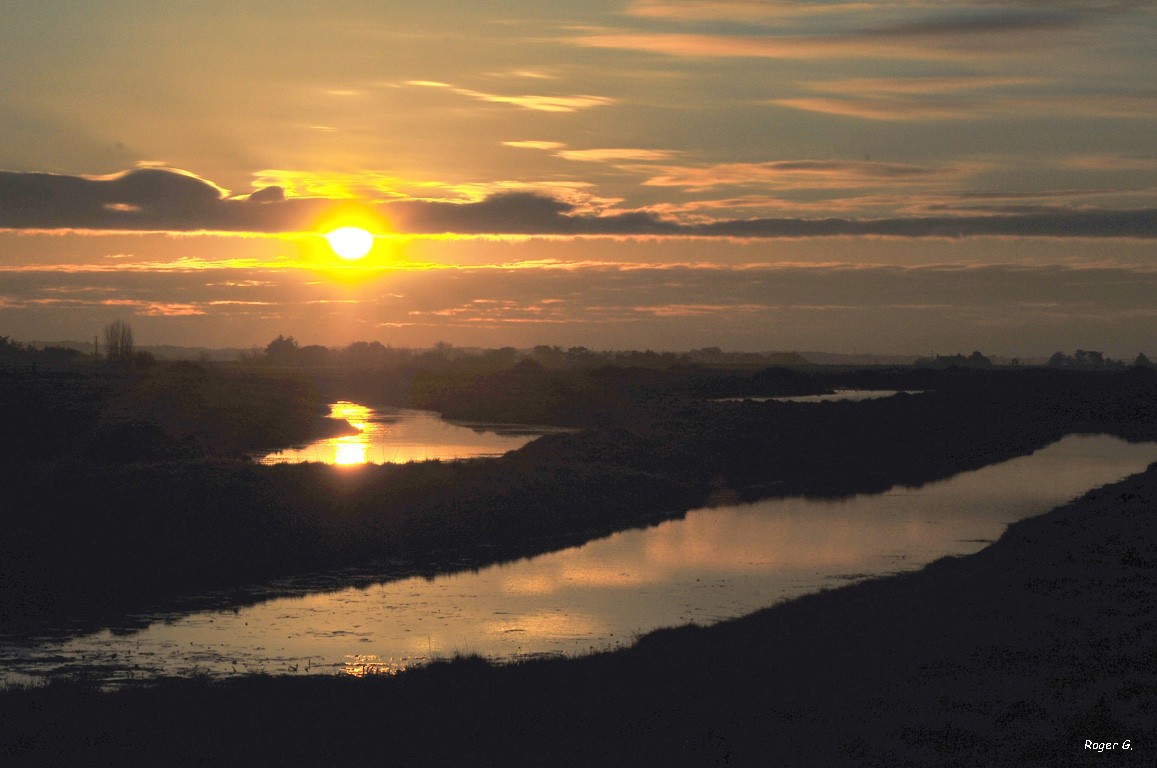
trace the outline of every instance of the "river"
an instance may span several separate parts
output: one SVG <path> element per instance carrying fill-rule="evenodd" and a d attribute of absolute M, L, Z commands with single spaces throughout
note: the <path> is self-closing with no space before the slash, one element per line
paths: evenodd
<path fill-rule="evenodd" d="M 883 493 L 832 500 L 782 498 L 741 505 L 692 510 L 685 517 L 644 529 L 625 531 L 575 547 L 519 561 L 432 578 L 414 577 L 383 581 L 363 587 L 277 599 L 242 608 L 145 617 L 146 629 L 106 630 L 72 638 L 0 641 L 0 666 L 5 684 L 34 682 L 76 672 L 110 683 L 169 675 L 388 673 L 458 653 L 478 653 L 497 660 L 542 654 L 577 654 L 618 646 L 656 628 L 734 618 L 790 598 L 864 578 L 917 568 L 942 556 L 974 553 L 999 536 L 1010 522 L 1045 512 L 1094 488 L 1137 473 L 1157 459 L 1157 443 L 1130 444 L 1108 436 L 1069 436 L 1032 454 L 914 488 L 895 487 Z"/>
<path fill-rule="evenodd" d="M 498 456 L 521 447 L 541 435 L 559 430 L 553 428 L 516 425 L 470 424 L 448 422 L 435 412 L 398 408 L 375 409 L 346 401 L 331 404 L 330 417 L 347 421 L 357 433 L 322 439 L 303 446 L 275 451 L 253 457 L 262 464 L 314 462 L 342 465 L 397 463 L 432 460 L 454 460 Z"/>

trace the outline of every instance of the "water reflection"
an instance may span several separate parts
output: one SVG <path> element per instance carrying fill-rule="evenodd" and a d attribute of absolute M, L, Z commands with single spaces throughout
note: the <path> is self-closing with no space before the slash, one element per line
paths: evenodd
<path fill-rule="evenodd" d="M 378 675 L 395 675 L 406 670 L 407 665 L 403 662 L 392 659 L 383 659 L 373 654 L 349 654 L 346 658 L 342 671 L 343 674 L 354 677 L 364 677 Z"/>
<path fill-rule="evenodd" d="M 358 433 L 320 440 L 303 447 L 273 452 L 257 458 L 261 464 L 316 462 L 340 465 L 399 463 L 437 459 L 450 460 L 496 456 L 521 447 L 536 437 L 549 432 L 549 428 L 523 428 L 516 432 L 497 425 L 464 426 L 444 421 L 437 413 L 407 409 L 372 409 L 352 402 L 342 401 L 331 405 L 331 417 L 349 422 Z"/>
<path fill-rule="evenodd" d="M 738 397 L 720 398 L 716 402 L 741 402 L 745 401 L 762 402 L 774 401 L 779 402 L 804 403 L 835 402 L 843 401 L 854 402 L 868 400 L 888 398 L 901 393 L 908 394 L 919 394 L 920 390 L 877 390 L 837 389 L 827 394 L 756 397 Z"/>
<path fill-rule="evenodd" d="M 649 529 L 622 532 L 581 546 L 521 561 L 429 579 L 416 577 L 327 593 L 275 600 L 243 609 L 162 618 L 143 631 L 118 634 L 106 631 L 64 642 L 18 647 L 0 645 L 0 668 L 9 682 L 79 667 L 113 680 L 144 676 L 265 672 L 276 674 L 387 674 L 461 651 L 505 659 L 540 654 L 576 654 L 625 643 L 654 628 L 740 616 L 782 600 L 855 579 L 918 567 L 943 555 L 972 553 L 999 536 L 1009 522 L 1046 511 L 1088 490 L 1140 471 L 1157 458 L 1157 444 L 1131 444 L 1104 436 L 1071 436 L 1037 453 L 914 489 L 903 488 L 840 500 L 775 499 L 747 505 L 697 510 Z"/>

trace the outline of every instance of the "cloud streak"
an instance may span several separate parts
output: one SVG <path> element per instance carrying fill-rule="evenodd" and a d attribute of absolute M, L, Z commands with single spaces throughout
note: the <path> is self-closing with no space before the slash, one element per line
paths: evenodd
<path fill-rule="evenodd" d="M 616 100 L 612 98 L 586 94 L 562 96 L 556 95 L 509 95 L 497 94 L 457 87 L 445 82 L 415 80 L 406 82 L 410 86 L 445 89 L 452 93 L 485 102 L 509 105 L 533 111 L 554 112 L 573 112 L 584 109 L 613 104 Z"/>
<path fill-rule="evenodd" d="M 0 266 L 0 319 L 9 329 L 45 329 L 44 321 L 54 317 L 56 338 L 78 338 L 116 316 L 130 315 L 141 338 L 166 338 L 199 328 L 195 338 L 233 346 L 263 345 L 288 329 L 300 338 L 321 339 L 332 330 L 346 343 L 379 330 L 394 344 L 428 345 L 439 339 L 490 346 L 556 343 L 612 348 L 684 349 L 726 343 L 749 349 L 822 349 L 835 342 L 877 345 L 885 337 L 891 350 L 972 349 L 990 337 L 993 322 L 1017 329 L 1021 337 L 1007 351 L 1048 355 L 1059 348 L 1072 348 L 1072 338 L 1114 338 L 1120 354 L 1152 353 L 1157 272 L 1152 266 L 1098 267 L 975 265 L 948 262 L 914 266 L 844 263 L 724 266 L 716 264 L 518 264 L 385 273 L 362 285 L 354 298 L 343 284 L 321 281 L 307 270 L 274 273 L 262 268 L 219 268 L 216 272 L 186 271 L 149 272 L 12 270 Z M 1096 336 L 1071 336 L 1093 323 Z"/>
<path fill-rule="evenodd" d="M 633 0 L 627 12 L 631 15 L 643 18 L 654 18 L 684 21 L 725 20 L 776 20 L 795 17 L 828 16 L 833 14 L 866 11 L 885 12 L 890 11 L 939 10 L 945 8 L 946 3 L 924 0 Z M 1007 7 L 1023 10 L 1025 6 L 1086 12 L 1101 12 L 1134 8 L 1145 4 L 1137 0 L 999 0 L 973 0 L 973 2 L 956 4 L 961 7 L 988 9 Z"/>
<path fill-rule="evenodd" d="M 592 28 L 569 39 L 572 44 L 583 47 L 630 51 L 682 58 L 740 58 L 808 60 L 828 59 L 901 60 L 972 62 L 981 50 L 990 58 L 1019 58 L 1029 47 L 1056 49 L 1059 33 L 1081 33 L 1122 12 L 1147 13 L 1144 3 L 1112 0 L 1061 0 L 1057 2 L 1004 0 L 970 0 L 946 3 L 920 0 L 851 0 L 844 2 L 717 0 L 638 0 L 625 11 L 637 24 L 616 28 Z M 1088 42 L 1079 36 L 1069 40 L 1078 46 Z"/>
<path fill-rule="evenodd" d="M 711 31 L 600 30 L 571 38 L 570 43 L 581 47 L 615 49 L 687 58 L 832 59 L 888 59 L 965 60 L 980 48 L 998 56 L 1010 54 L 1007 43 L 1013 38 L 1021 47 L 1034 38 L 1044 42 L 1044 34 L 1078 28 L 1090 22 L 1089 15 L 1054 9 L 1018 10 L 970 9 L 966 12 L 942 13 L 870 27 L 849 27 L 839 32 L 776 27 L 738 34 L 728 34 Z M 849 15 L 847 19 L 858 21 L 863 15 Z"/>
<path fill-rule="evenodd" d="M 755 163 L 730 163 L 707 166 L 671 166 L 660 168 L 658 174 L 643 183 L 648 186 L 704 189 L 723 186 L 743 186 L 754 185 L 774 189 L 854 189 L 880 185 L 892 186 L 930 183 L 958 179 L 972 172 L 973 168 L 945 166 L 941 167 L 898 163 L 798 160 Z"/>
<path fill-rule="evenodd" d="M 832 96 L 805 96 L 770 100 L 770 104 L 810 112 L 880 121 L 897 122 L 912 120 L 963 120 L 1040 115 L 1094 118 L 1152 119 L 1157 115 L 1157 95 L 1150 93 L 1093 93 L 1062 95 L 965 94 L 919 93 L 913 91 L 911 95 L 866 87 Z"/>
<path fill-rule="evenodd" d="M 649 162 L 667 159 L 678 153 L 672 151 L 634 148 L 604 148 L 600 149 L 574 150 L 560 150 L 554 154 L 563 159 L 582 162 Z"/>
<path fill-rule="evenodd" d="M 859 237 L 865 236 L 958 238 L 976 236 L 1022 237 L 1157 238 L 1157 210 L 1149 209 L 1113 211 L 1057 210 L 987 215 L 904 217 L 869 219 L 835 218 L 815 219 L 781 218 L 726 219 L 703 223 L 681 223 L 647 212 L 630 212 L 590 216 L 572 215 L 573 206 L 560 201 L 526 194 L 496 196 L 479 203 L 463 205 L 440 203 L 395 204 L 395 209 L 406 207 L 400 218 L 411 232 L 432 233 L 553 235 L 574 236 L 636 236 L 756 238 Z"/>

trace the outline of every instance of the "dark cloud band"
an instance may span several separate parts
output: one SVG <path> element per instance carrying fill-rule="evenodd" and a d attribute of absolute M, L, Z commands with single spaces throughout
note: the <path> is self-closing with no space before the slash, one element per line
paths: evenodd
<path fill-rule="evenodd" d="M 976 215 L 866 219 L 835 218 L 819 219 L 782 218 L 728 219 L 705 223 L 682 223 L 645 212 L 628 212 L 599 216 L 578 214 L 571 204 L 542 195 L 517 193 L 496 195 L 475 203 L 412 201 L 377 204 L 376 209 L 402 234 L 724 237 L 733 238 L 790 238 L 847 236 L 936 237 L 1002 236 L 1009 237 L 1157 238 L 1157 210 L 1036 210 Z M 0 228 L 40 230 L 86 229 L 114 231 L 207 231 L 273 233 L 310 231 L 350 201 L 312 198 L 287 199 L 279 188 L 270 187 L 243 198 L 230 196 L 214 184 L 184 172 L 146 167 L 110 177 L 94 178 L 36 173 L 0 172 Z"/>
<path fill-rule="evenodd" d="M 87 229 L 125 231 L 191 231 L 204 230 L 272 232 L 297 230 L 312 211 L 324 207 L 317 201 L 286 201 L 278 188 L 263 189 L 244 199 L 226 197 L 225 191 L 209 182 L 186 172 L 157 168 L 142 168 L 120 174 L 96 178 L 39 173 L 0 172 L 0 227 L 10 229 Z"/>

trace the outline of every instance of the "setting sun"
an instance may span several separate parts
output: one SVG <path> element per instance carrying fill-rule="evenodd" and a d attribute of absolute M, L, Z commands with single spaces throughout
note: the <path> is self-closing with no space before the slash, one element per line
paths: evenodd
<path fill-rule="evenodd" d="M 366 230 L 356 227 L 347 226 L 336 229 L 326 234 L 325 237 L 333 251 L 341 258 L 349 260 L 357 260 L 363 258 L 372 248 L 374 244 L 374 235 Z"/>

